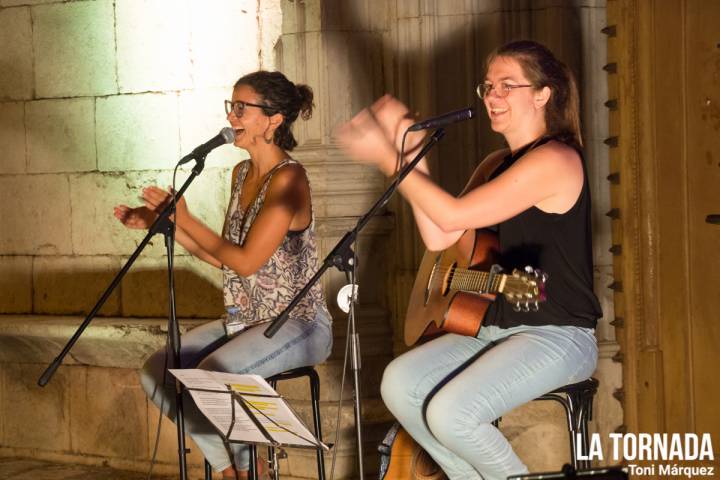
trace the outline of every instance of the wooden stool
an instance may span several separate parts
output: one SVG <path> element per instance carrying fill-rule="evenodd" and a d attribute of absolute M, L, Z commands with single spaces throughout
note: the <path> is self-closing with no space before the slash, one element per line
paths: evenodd
<path fill-rule="evenodd" d="M 591 378 L 583 381 L 561 387 L 537 398 L 534 400 L 551 400 L 559 402 L 565 409 L 570 437 L 570 447 L 571 463 L 575 470 L 590 468 L 590 460 L 577 460 L 576 455 L 577 433 L 581 433 L 582 451 L 587 454 L 589 445 L 588 423 L 592 418 L 592 410 L 593 400 L 599 384 L 598 380 Z M 501 419 L 501 417 L 492 422 L 497 427 Z"/>
<path fill-rule="evenodd" d="M 277 374 L 265 380 L 275 389 L 278 381 L 293 379 L 303 377 L 308 377 L 310 385 L 315 437 L 322 441 L 320 409 L 320 382 L 319 377 L 314 367 L 301 367 Z M 250 449 L 250 460 L 249 479 L 257 480 L 257 449 L 256 445 L 248 445 Z M 268 447 L 268 457 L 273 474 L 274 480 L 279 480 L 279 467 L 277 459 L 277 453 L 274 447 Z M 324 454 L 323 450 L 318 448 L 316 452 L 317 458 L 318 480 L 325 480 L 325 475 Z M 205 460 L 205 480 L 212 480 L 212 469 L 209 463 Z"/>

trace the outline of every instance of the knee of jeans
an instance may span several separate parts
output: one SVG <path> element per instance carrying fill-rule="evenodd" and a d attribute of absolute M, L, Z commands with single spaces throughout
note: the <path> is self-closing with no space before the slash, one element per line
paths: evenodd
<path fill-rule="evenodd" d="M 158 390 L 164 386 L 165 375 L 164 366 L 164 351 L 158 351 L 154 353 L 147 359 L 139 373 L 141 386 L 151 400 L 154 396 L 159 395 Z"/>
<path fill-rule="evenodd" d="M 426 424 L 433 435 L 443 444 L 455 434 L 458 432 L 458 422 L 457 413 L 459 409 L 459 405 L 440 389 L 430 400 L 426 406 L 424 412 Z"/>
<path fill-rule="evenodd" d="M 476 438 L 481 427 L 490 423 L 489 417 L 486 413 L 475 408 L 469 410 L 466 406 L 472 403 L 476 408 L 478 403 L 470 402 L 471 398 L 460 398 L 441 389 L 429 402 L 425 411 L 425 417 L 427 425 L 432 434 L 444 445 L 450 445 L 458 441 L 467 441 L 472 438 Z"/>
<path fill-rule="evenodd" d="M 216 354 L 216 352 L 213 352 L 202 360 L 198 364 L 196 368 L 205 370 L 214 371 L 224 372 L 228 371 L 232 371 L 231 366 L 227 362 L 223 361 L 222 355 Z"/>
<path fill-rule="evenodd" d="M 408 376 L 401 360 L 396 359 L 389 364 L 384 370 L 380 388 L 381 397 L 389 410 L 396 416 L 405 408 L 412 404 L 412 396 L 409 391 Z"/>

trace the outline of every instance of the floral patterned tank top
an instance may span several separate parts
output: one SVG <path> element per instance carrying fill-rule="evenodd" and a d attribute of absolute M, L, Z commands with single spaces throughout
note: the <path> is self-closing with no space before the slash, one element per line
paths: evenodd
<path fill-rule="evenodd" d="M 289 231 L 278 248 L 264 265 L 255 273 L 246 277 L 241 276 L 226 266 L 222 265 L 224 303 L 233 318 L 228 320 L 250 326 L 272 321 L 282 312 L 318 269 L 318 252 L 314 226 L 314 215 L 311 211 L 311 224 L 303 231 Z M 232 190 L 223 233 L 225 239 L 242 246 L 255 219 L 262 208 L 270 181 L 275 172 L 286 165 L 297 162 L 289 158 L 274 167 L 267 175 L 256 197 L 244 212 L 240 202 L 242 187 L 250 165 L 249 160 L 242 163 Z M 320 284 L 318 282 L 291 312 L 289 318 L 312 322 L 320 308 L 330 318 Z"/>

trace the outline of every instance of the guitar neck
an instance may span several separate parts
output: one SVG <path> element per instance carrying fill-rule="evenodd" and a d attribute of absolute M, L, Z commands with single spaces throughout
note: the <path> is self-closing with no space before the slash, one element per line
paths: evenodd
<path fill-rule="evenodd" d="M 451 289 L 460 291 L 480 293 L 503 293 L 507 275 L 498 273 L 492 276 L 492 281 L 490 272 L 472 270 L 461 268 L 456 268 L 453 273 L 452 279 L 450 285 Z"/>

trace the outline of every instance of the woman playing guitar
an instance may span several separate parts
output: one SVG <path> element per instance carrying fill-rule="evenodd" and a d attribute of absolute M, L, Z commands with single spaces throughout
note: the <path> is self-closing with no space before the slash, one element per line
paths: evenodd
<path fill-rule="evenodd" d="M 400 356 L 387 367 L 382 384 L 382 396 L 389 409 L 415 440 L 437 461 L 450 479 L 505 479 L 508 475 L 524 473 L 528 470 L 492 421 L 518 406 L 556 388 L 588 378 L 596 368 L 597 350 L 594 329 L 602 311 L 593 290 L 590 196 L 587 174 L 581 152 L 577 88 L 571 72 L 546 47 L 531 41 L 516 41 L 500 48 L 488 57 L 486 76 L 478 87 L 493 129 L 504 136 L 509 149 L 492 153 L 478 166 L 463 194 L 455 198 L 433 183 L 424 164 L 408 175 L 399 190 L 411 205 L 424 243 L 430 251 L 444 250 L 459 240 L 467 230 L 496 226 L 502 265 L 506 268 L 538 267 L 549 275 L 546 285 L 547 300 L 536 311 L 516 312 L 500 295 L 489 307 L 477 336 L 446 334 Z M 374 165 L 389 177 L 397 169 L 397 132 L 402 133 L 412 122 L 404 105 L 387 95 L 337 130 L 339 139 L 350 157 Z"/>

